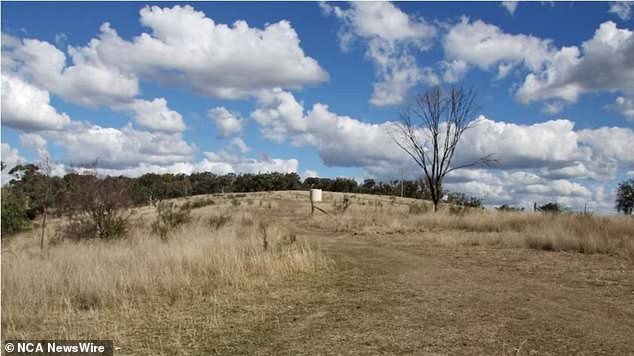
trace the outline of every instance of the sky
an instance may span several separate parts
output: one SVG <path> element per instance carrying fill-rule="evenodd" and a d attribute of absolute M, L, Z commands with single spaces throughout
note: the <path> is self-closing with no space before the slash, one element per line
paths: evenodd
<path fill-rule="evenodd" d="M 435 86 L 464 85 L 478 93 L 478 107 L 472 127 L 463 136 L 453 161 L 458 164 L 489 154 L 497 160 L 496 164 L 458 170 L 445 178 L 445 188 L 481 198 L 487 206 L 506 204 L 525 207 L 555 201 L 575 210 L 584 208 L 605 213 L 613 211 L 616 184 L 634 176 L 634 18 L 632 2 L 219 2 L 42 2 L 2 2 L 2 104 L 1 121 L 2 161 L 11 166 L 50 159 L 52 174 L 62 175 L 97 160 L 101 174 L 137 176 L 147 173 L 188 173 L 206 171 L 218 173 L 298 172 L 303 178 L 312 176 L 386 180 L 420 178 L 422 171 L 394 142 L 391 133 L 400 111 L 416 96 Z"/>

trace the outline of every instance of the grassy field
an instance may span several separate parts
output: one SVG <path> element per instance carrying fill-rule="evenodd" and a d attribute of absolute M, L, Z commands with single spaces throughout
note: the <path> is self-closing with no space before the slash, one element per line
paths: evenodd
<path fill-rule="evenodd" d="M 40 252 L 36 231 L 2 240 L 2 338 L 114 339 L 117 354 L 171 355 L 176 354 L 446 354 L 539 355 L 580 354 L 626 355 L 634 353 L 634 223 L 633 218 L 470 211 L 445 208 L 435 215 L 427 204 L 409 199 L 326 193 L 320 207 L 329 213 L 311 216 L 306 192 L 276 192 L 188 198 L 194 218 L 163 241 L 149 233 L 155 209 L 143 207 L 134 214 L 134 227 L 128 239 L 106 242 L 78 242 L 49 239 L 45 253 Z"/>

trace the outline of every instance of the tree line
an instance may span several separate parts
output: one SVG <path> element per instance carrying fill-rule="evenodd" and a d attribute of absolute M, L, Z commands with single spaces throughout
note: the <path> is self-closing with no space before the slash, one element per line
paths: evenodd
<path fill-rule="evenodd" d="M 356 180 L 348 178 L 326 178 L 310 177 L 303 180 L 297 173 L 226 174 L 221 176 L 210 172 L 203 172 L 188 174 L 164 174 L 148 173 L 135 178 L 123 176 L 98 178 L 93 174 L 69 173 L 62 177 L 46 175 L 35 163 L 15 166 L 8 172 L 13 178 L 2 190 L 2 234 L 19 231 L 29 227 L 31 221 L 47 211 L 57 216 L 73 216 L 73 210 L 90 211 L 94 214 L 104 214 L 103 208 L 107 210 L 108 206 L 139 206 L 163 200 L 199 195 L 225 193 L 320 189 L 334 192 L 371 194 L 401 196 L 419 199 L 430 199 L 431 195 L 430 191 L 422 180 L 405 180 L 377 181 L 373 179 L 366 179 L 360 185 Z M 448 193 L 450 202 L 467 206 L 481 206 L 481 200 L 458 193 Z M 96 204 L 97 195 L 100 201 Z"/>

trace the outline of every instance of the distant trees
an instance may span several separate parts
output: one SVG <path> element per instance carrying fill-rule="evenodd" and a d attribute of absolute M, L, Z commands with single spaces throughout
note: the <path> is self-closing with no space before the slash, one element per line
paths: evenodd
<path fill-rule="evenodd" d="M 483 208 L 482 200 L 476 197 L 468 196 L 463 193 L 456 192 L 452 192 L 447 195 L 447 203 L 454 205 L 465 206 L 463 207 L 479 208 Z"/>
<path fill-rule="evenodd" d="M 616 200 L 615 200 L 617 212 L 622 212 L 626 215 L 631 215 L 633 211 L 634 207 L 634 178 L 632 178 L 619 184 L 616 191 Z"/>
<path fill-rule="evenodd" d="M 160 202 L 169 199 L 204 194 L 291 190 L 318 188 L 327 191 L 400 196 L 402 191 L 405 197 L 430 200 L 431 190 L 424 180 L 382 181 L 367 179 L 361 184 L 351 178 L 306 178 L 303 182 L 297 173 L 228 174 L 218 175 L 208 172 L 185 174 L 160 174 L 148 173 L 136 178 L 126 177 L 97 177 L 95 171 L 89 174 L 69 173 L 63 177 L 44 175 L 40 167 L 30 164 L 16 166 L 10 171 L 14 178 L 2 190 L 2 233 L 6 234 L 30 228 L 34 219 L 42 217 L 44 212 L 66 219 L 65 236 L 80 238 L 94 238 L 109 239 L 124 235 L 127 228 L 127 218 L 130 207 Z M 481 206 L 481 200 L 461 194 L 442 191 L 443 196 L 447 195 L 452 204 L 467 206 Z"/>
<path fill-rule="evenodd" d="M 443 196 L 442 182 L 445 176 L 454 170 L 474 166 L 478 164 L 492 162 L 489 155 L 470 162 L 454 164 L 453 160 L 457 146 L 465 131 L 472 127 L 470 123 L 476 108 L 476 96 L 474 92 L 461 86 L 454 86 L 445 92 L 439 85 L 415 97 L 413 102 L 405 107 L 400 113 L 400 122 L 395 123 L 395 129 L 392 136 L 396 144 L 412 158 L 423 171 L 435 212 L 438 210 L 438 205 Z"/>
<path fill-rule="evenodd" d="M 524 207 L 516 207 L 505 204 L 495 208 L 497 211 L 508 212 L 520 212 L 525 210 Z"/>
<path fill-rule="evenodd" d="M 535 203 L 535 210 L 538 211 L 549 213 L 557 213 L 564 212 L 568 210 L 562 205 L 556 202 L 550 202 L 545 204 L 538 207 Z"/>

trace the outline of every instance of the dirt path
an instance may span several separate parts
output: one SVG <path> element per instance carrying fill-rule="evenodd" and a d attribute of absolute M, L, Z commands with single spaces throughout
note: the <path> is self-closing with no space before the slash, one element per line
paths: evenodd
<path fill-rule="evenodd" d="M 499 249 L 477 246 L 446 248 L 421 235 L 382 239 L 325 232 L 303 229 L 305 237 L 320 244 L 323 251 L 337 263 L 332 272 L 319 274 L 307 280 L 290 281 L 274 294 L 265 297 L 275 301 L 276 309 L 246 330 L 235 330 L 229 343 L 213 350 L 219 353 L 278 354 L 524 354 L 557 355 L 565 354 L 622 355 L 634 354 L 634 278 L 631 262 L 607 256 L 541 252 L 525 249 Z"/>

